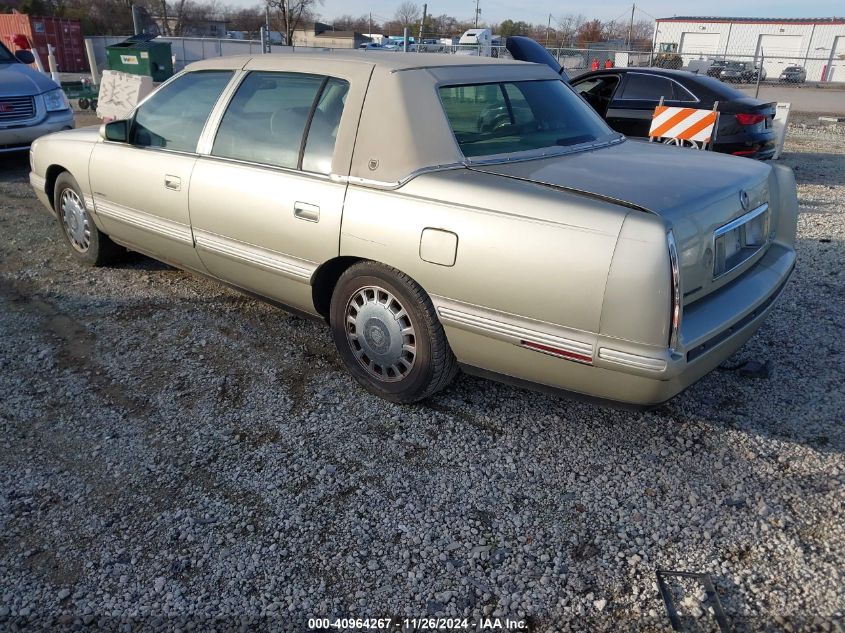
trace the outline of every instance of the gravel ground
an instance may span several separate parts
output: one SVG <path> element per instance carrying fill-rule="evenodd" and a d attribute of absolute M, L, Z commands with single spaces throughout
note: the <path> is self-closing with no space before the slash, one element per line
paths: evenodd
<path fill-rule="evenodd" d="M 828 129 L 795 126 L 783 161 L 796 169 L 801 207 L 797 272 L 764 328 L 728 363 L 769 362 L 769 377 L 718 370 L 656 412 L 632 413 L 591 406 L 464 376 L 425 405 L 396 407 L 360 390 L 342 368 L 326 328 L 138 255 L 113 268 L 86 270 L 71 262 L 56 227 L 28 189 L 26 156 L 0 159 L 0 446 L 0 630 L 98 627 L 125 630 L 307 630 L 306 617 L 464 616 L 525 618 L 533 630 L 671 630 L 655 579 L 656 568 L 709 573 L 734 630 L 845 630 L 845 525 L 844 338 L 845 143 Z M 716 629 L 700 584 L 678 581 L 671 587 L 690 631 Z"/>

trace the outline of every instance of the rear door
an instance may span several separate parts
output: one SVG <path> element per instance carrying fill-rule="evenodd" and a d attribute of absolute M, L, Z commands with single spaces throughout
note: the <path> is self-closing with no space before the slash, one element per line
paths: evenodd
<path fill-rule="evenodd" d="M 662 97 L 666 106 L 675 106 L 696 107 L 697 99 L 691 92 L 669 77 L 643 72 L 627 72 L 608 109 L 606 118 L 612 128 L 628 136 L 647 138 L 653 113 Z"/>
<path fill-rule="evenodd" d="M 337 62 L 326 65 L 289 60 L 285 65 L 255 59 L 248 67 L 225 109 L 220 110 L 216 127 L 208 136 L 192 174 L 189 202 L 192 228 L 198 254 L 208 272 L 223 280 L 302 310 L 313 312 L 310 281 L 318 265 L 338 255 L 342 212 L 355 132 L 372 65 Z M 280 66 L 290 66 L 290 70 L 275 70 Z"/>

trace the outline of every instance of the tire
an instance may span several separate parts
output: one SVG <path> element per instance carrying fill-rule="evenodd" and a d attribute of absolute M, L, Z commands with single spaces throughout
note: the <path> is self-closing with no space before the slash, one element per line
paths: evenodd
<path fill-rule="evenodd" d="M 458 373 L 458 366 L 430 298 L 420 286 L 408 276 L 392 268 L 373 262 L 359 262 L 343 273 L 335 286 L 330 307 L 330 320 L 334 342 L 345 365 L 354 378 L 371 393 L 394 403 L 410 403 L 422 400 L 445 388 Z"/>
<path fill-rule="evenodd" d="M 90 103 L 88 99 L 86 98 L 80 98 L 78 101 L 78 106 L 80 110 L 84 110 L 88 109 Z"/>
<path fill-rule="evenodd" d="M 103 266 L 115 261 L 126 251 L 110 240 L 108 236 L 98 230 L 85 206 L 84 198 L 75 179 L 66 171 L 58 176 L 54 188 L 54 207 L 62 234 L 74 259 L 83 264 L 91 266 Z"/>

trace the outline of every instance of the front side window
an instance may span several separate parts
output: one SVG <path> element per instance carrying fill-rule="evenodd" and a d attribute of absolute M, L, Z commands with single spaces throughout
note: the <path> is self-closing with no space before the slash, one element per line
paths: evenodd
<path fill-rule="evenodd" d="M 185 74 L 159 89 L 154 95 L 137 109 L 133 122 L 130 140 L 135 145 L 163 148 L 176 151 L 195 152 L 198 141 L 209 115 L 220 95 L 232 77 L 232 71 L 199 71 Z"/>
<path fill-rule="evenodd" d="M 459 147 L 465 156 L 470 157 L 527 151 L 544 148 L 571 146 L 614 138 L 618 135 L 608 128 L 604 121 L 569 88 L 559 80 L 538 80 L 452 86 L 444 86 L 439 89 L 440 98 Z"/>
<path fill-rule="evenodd" d="M 244 80 L 233 97 L 220 124 L 212 150 L 212 155 L 281 167 L 326 173 L 330 172 L 335 140 L 348 88 L 348 82 L 315 75 L 273 72 L 252 72 Z"/>

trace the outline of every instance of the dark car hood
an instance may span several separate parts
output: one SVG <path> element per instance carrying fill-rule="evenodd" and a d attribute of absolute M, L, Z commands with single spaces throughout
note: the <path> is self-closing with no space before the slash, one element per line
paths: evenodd
<path fill-rule="evenodd" d="M 11 96 L 29 96 L 41 94 L 59 87 L 52 79 L 22 63 L 0 63 L 0 97 Z"/>

